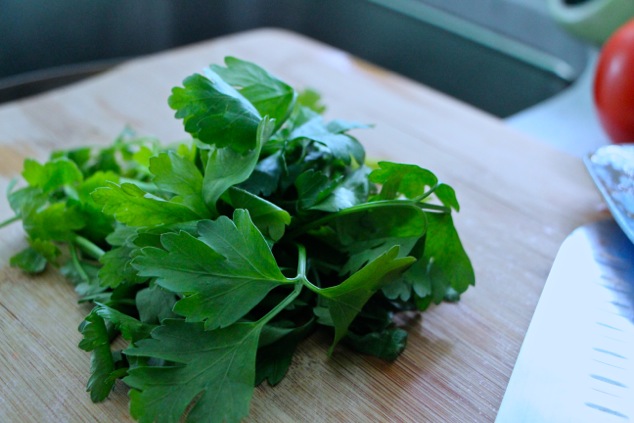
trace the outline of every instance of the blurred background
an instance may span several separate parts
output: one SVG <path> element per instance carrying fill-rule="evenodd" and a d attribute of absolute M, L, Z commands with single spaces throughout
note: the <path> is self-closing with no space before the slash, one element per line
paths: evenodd
<path fill-rule="evenodd" d="M 590 73 L 602 39 L 601 30 L 584 31 L 596 24 L 571 20 L 570 15 L 581 21 L 595 2 L 627 2 L 634 6 L 633 0 L 184 0 L 87 0 L 0 0 L 0 102 L 16 100 L 98 73 L 130 58 L 258 27 L 279 27 L 301 33 L 349 52 L 364 59 L 418 81 L 501 118 L 525 131 L 535 126 L 533 121 L 525 122 L 527 114 L 567 93 Z M 555 134 L 537 134 L 541 137 L 562 137 L 558 128 Z"/>

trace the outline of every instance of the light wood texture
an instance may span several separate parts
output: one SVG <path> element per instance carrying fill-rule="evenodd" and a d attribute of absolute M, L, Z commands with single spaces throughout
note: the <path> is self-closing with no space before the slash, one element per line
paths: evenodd
<path fill-rule="evenodd" d="M 445 304 L 403 322 L 411 334 L 406 352 L 393 364 L 351 353 L 342 347 L 329 359 L 326 353 L 330 339 L 316 334 L 301 345 L 286 379 L 274 388 L 263 386 L 255 391 L 249 422 L 493 422 L 524 335 L 559 245 L 573 228 L 602 216 L 602 202 L 580 160 L 511 131 L 499 120 L 413 82 L 363 62 L 342 52 L 291 33 L 269 28 L 223 38 L 129 62 L 102 76 L 34 98 L 0 106 L 0 191 L 4 192 L 9 180 L 19 174 L 24 156 L 45 159 L 54 148 L 109 143 L 127 124 L 142 134 L 155 135 L 167 142 L 186 137 L 166 102 L 170 89 L 187 76 L 230 55 L 256 62 L 296 87 L 311 87 L 321 92 L 328 107 L 327 116 L 372 123 L 376 128 L 355 132 L 371 157 L 418 164 L 431 169 L 456 189 L 463 210 L 454 219 L 476 270 L 477 284 L 456 304 Z M 89 355 L 76 348 L 81 336 L 76 329 L 88 308 L 77 304 L 74 290 L 53 271 L 32 279 L 7 265 L 9 257 L 25 244 L 19 223 L 0 230 L 0 421 L 129 422 L 126 387 L 118 385 L 106 403 L 92 404 L 84 388 L 89 369 Z M 0 221 L 12 215 L 4 199 L 0 198 Z"/>

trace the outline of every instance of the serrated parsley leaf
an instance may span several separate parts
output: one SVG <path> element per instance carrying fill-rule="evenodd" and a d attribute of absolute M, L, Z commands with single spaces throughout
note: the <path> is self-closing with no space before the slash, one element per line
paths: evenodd
<path fill-rule="evenodd" d="M 130 369 L 124 382 L 133 388 L 130 394 L 130 409 L 132 416 L 142 422 L 152 422 L 175 423 L 180 421 L 188 406 L 194 402 L 186 420 L 191 422 L 206 421 L 211 423 L 238 422 L 248 414 L 250 400 L 254 390 L 256 349 L 261 328 L 259 323 L 237 323 L 225 328 L 208 331 L 201 324 L 169 319 L 151 333 L 153 338 L 139 341 L 136 347 L 125 349 L 125 355 L 155 358 L 177 363 L 171 366 L 142 366 Z"/>
<path fill-rule="evenodd" d="M 110 337 L 105 323 L 102 317 L 93 310 L 85 319 L 80 326 L 78 330 L 82 333 L 83 337 L 78 346 L 85 351 L 91 352 L 91 375 L 87 384 L 87 389 L 90 393 L 92 402 L 99 402 L 105 400 L 113 388 L 115 380 L 110 377 L 115 369 L 114 359 L 110 347 Z"/>
<path fill-rule="evenodd" d="M 72 161 L 65 158 L 60 158 L 47 162 L 43 165 L 34 160 L 28 159 L 24 161 L 24 169 L 22 174 L 25 180 L 32 186 L 40 188 L 45 192 L 49 192 L 67 185 L 79 182 L 83 180 L 83 176 L 76 164 Z"/>
<path fill-rule="evenodd" d="M 435 196 L 440 200 L 442 204 L 457 211 L 460 211 L 460 206 L 456 196 L 455 190 L 450 186 L 441 182 L 436 188 L 434 192 Z"/>
<path fill-rule="evenodd" d="M 174 306 L 174 311 L 192 321 L 205 321 L 205 328 L 210 329 L 228 326 L 241 318 L 263 299 L 269 291 L 282 284 L 290 283 L 278 267 L 267 243 L 245 210 L 235 210 L 233 221 L 223 216 L 214 221 L 201 221 L 198 226 L 200 237 L 196 238 L 185 232 L 164 234 L 161 238 L 163 249 L 145 247 L 134 261 L 134 265 L 138 270 L 139 275 L 157 278 L 157 284 L 173 292 L 186 295 Z"/>
<path fill-rule="evenodd" d="M 54 203 L 41 210 L 34 210 L 23 218 L 23 225 L 25 230 L 31 239 L 49 240 L 58 241 L 71 241 L 75 236 L 75 232 L 85 226 L 85 218 L 78 207 L 68 207 L 63 203 Z"/>
<path fill-rule="evenodd" d="M 327 225 L 310 233 L 345 254 L 347 260 L 340 268 L 340 275 L 355 272 L 368 262 L 384 253 L 396 245 L 400 246 L 400 252 L 402 256 L 407 255 L 416 243 L 425 233 L 427 229 L 427 224 L 425 213 L 418 207 L 407 201 L 398 202 L 376 202 L 363 204 L 355 208 L 346 209 L 330 220 Z"/>
<path fill-rule="evenodd" d="M 181 204 L 171 202 L 147 193 L 133 183 L 124 183 L 120 185 L 111 182 L 108 187 L 98 188 L 91 194 L 95 202 L 103 207 L 103 212 L 113 216 L 120 222 L 130 226 L 144 227 L 170 224 L 195 220 L 200 217 L 189 208 Z"/>
<path fill-rule="evenodd" d="M 140 320 L 145 323 L 158 324 L 165 318 L 173 318 L 178 317 L 172 312 L 173 307 L 177 300 L 176 295 L 154 284 L 137 292 L 135 298 Z"/>
<path fill-rule="evenodd" d="M 347 127 L 342 127 L 338 125 L 331 127 L 325 123 L 320 115 L 315 114 L 312 118 L 293 130 L 288 139 L 293 140 L 305 138 L 312 140 L 328 148 L 332 155 L 336 159 L 341 160 L 345 163 L 350 163 L 352 157 L 357 163 L 362 164 L 365 159 L 365 152 L 361 144 L 354 138 L 342 132 Z"/>
<path fill-rule="evenodd" d="M 367 178 L 369 171 L 368 167 L 362 166 L 352 172 L 336 184 L 336 185 L 327 196 L 319 201 L 309 209 L 331 212 L 335 212 L 352 207 L 367 201 L 369 190 L 369 186 Z"/>
<path fill-rule="evenodd" d="M 22 218 L 30 213 L 35 211 L 47 203 L 48 197 L 39 187 L 28 186 L 23 188 L 10 192 L 7 197 L 10 207 L 18 217 Z"/>
<path fill-rule="evenodd" d="M 238 186 L 252 193 L 266 197 L 271 195 L 277 189 L 281 177 L 285 170 L 285 164 L 284 157 L 279 150 L 258 162 L 249 178 Z"/>
<path fill-rule="evenodd" d="M 382 289 L 384 293 L 390 300 L 399 298 L 404 301 L 408 301 L 414 293 L 414 303 L 419 310 L 423 311 L 431 304 L 438 304 L 443 301 L 454 300 L 471 285 L 475 284 L 475 276 L 474 271 L 455 229 L 450 214 L 440 213 L 427 213 L 428 231 L 425 242 L 416 247 L 412 253 L 418 260 L 400 277 Z"/>
<path fill-rule="evenodd" d="M 147 279 L 138 277 L 136 269 L 131 265 L 131 261 L 138 248 L 131 244 L 115 247 L 107 251 L 99 260 L 102 265 L 98 273 L 100 286 L 114 288 L 124 283 L 141 283 Z"/>
<path fill-rule="evenodd" d="M 182 119 L 187 132 L 200 141 L 218 148 L 227 147 L 242 153 L 254 148 L 256 143 L 256 133 L 261 117 L 255 107 L 236 90 L 224 81 L 213 71 L 207 70 L 205 76 L 194 74 L 183 81 L 183 87 L 174 87 L 168 100 L 169 106 L 176 111 L 175 117 Z"/>
<path fill-rule="evenodd" d="M 47 262 L 46 257 L 45 257 L 31 247 L 26 247 L 25 249 L 11 257 L 10 262 L 10 266 L 17 267 L 28 273 L 34 274 L 41 273 L 45 269 Z"/>
<path fill-rule="evenodd" d="M 295 186 L 297 190 L 298 199 L 297 204 L 298 209 L 303 210 L 307 210 L 312 208 L 326 199 L 335 189 L 340 181 L 331 179 L 323 172 L 312 169 L 308 169 L 297 177 L 295 181 Z"/>
<path fill-rule="evenodd" d="M 91 195 L 94 190 L 98 188 L 107 186 L 109 182 L 119 183 L 119 175 L 112 172 L 104 172 L 98 171 L 88 177 L 76 187 L 78 205 L 85 217 L 86 225 L 81 232 L 91 239 L 98 240 L 102 240 L 112 232 L 114 223 L 114 218 L 101 212 L 101 207 L 95 203 Z"/>
<path fill-rule="evenodd" d="M 216 211 L 216 203 L 223 193 L 229 188 L 247 180 L 257 164 L 262 145 L 270 136 L 273 129 L 273 123 L 268 117 L 261 120 L 254 138 L 255 144 L 251 150 L 244 152 L 238 152 L 230 148 L 212 148 L 208 153 L 207 162 L 205 166 L 205 172 L 203 180 L 203 197 L 206 204 L 211 210 Z"/>
<path fill-rule="evenodd" d="M 203 176 L 193 162 L 182 157 L 173 152 L 166 152 L 150 158 L 149 163 L 149 170 L 154 176 L 153 182 L 161 189 L 177 196 L 169 200 L 175 203 L 182 204 L 190 209 L 194 212 L 201 218 L 206 218 L 210 217 L 210 212 L 203 200 L 202 190 L 203 188 Z"/>
<path fill-rule="evenodd" d="M 115 226 L 109 235 L 105 239 L 107 243 L 113 246 L 122 246 L 130 242 L 133 242 L 135 238 L 139 235 L 139 228 L 124 225 L 119 223 L 115 225 Z"/>
<path fill-rule="evenodd" d="M 98 316 L 111 323 L 120 331 L 123 338 L 135 344 L 138 340 L 149 338 L 151 332 L 155 327 L 155 325 L 144 323 L 128 315 L 117 310 L 102 304 L 98 304 L 94 311 Z"/>
<path fill-rule="evenodd" d="M 297 98 L 297 104 L 307 108 L 318 114 L 322 114 L 326 111 L 326 107 L 321 101 L 321 96 L 318 92 L 311 88 L 307 88 L 300 92 Z"/>
<path fill-rule="evenodd" d="M 271 75 L 266 71 L 253 63 L 241 60 L 234 57 L 225 57 L 226 68 L 214 65 L 210 68 L 225 81 L 234 87 L 255 106 L 261 116 L 268 116 L 275 121 L 275 127 L 278 128 L 282 125 L 293 109 L 297 95 L 294 89 L 290 86 Z"/>
<path fill-rule="evenodd" d="M 420 196 L 438 183 L 437 177 L 430 171 L 415 165 L 381 161 L 378 163 L 379 168 L 372 171 L 369 176 L 370 181 L 376 183 L 381 184 L 381 192 L 376 198 L 386 200 L 397 198 L 401 194 L 410 199 L 414 199 Z"/>
<path fill-rule="evenodd" d="M 451 214 L 428 213 L 428 231 L 425 245 L 423 261 L 428 264 L 427 272 L 431 281 L 432 289 L 440 291 L 435 298 L 443 298 L 449 288 L 453 289 L 459 294 L 464 292 L 470 286 L 475 284 L 475 276 L 473 268 L 463 247 L 454 225 Z"/>
<path fill-rule="evenodd" d="M 50 240 L 45 240 L 37 238 L 35 239 L 32 238 L 28 240 L 31 247 L 38 253 L 45 257 L 48 262 L 55 263 L 58 258 L 61 254 L 61 250 L 57 246 L 55 243 Z"/>
<path fill-rule="evenodd" d="M 291 216 L 287 211 L 272 203 L 260 197 L 242 189 L 236 187 L 232 187 L 226 191 L 222 198 L 235 209 L 247 209 L 254 223 L 260 231 L 274 241 L 278 241 L 284 234 L 286 226 L 290 224 L 291 220 Z"/>
<path fill-rule="evenodd" d="M 406 346 L 408 335 L 405 330 L 398 328 L 389 328 L 379 332 L 372 332 L 364 335 L 360 335 L 350 331 L 344 339 L 345 344 L 364 354 L 368 354 L 389 361 L 394 361 L 402 352 Z"/>
<path fill-rule="evenodd" d="M 325 303 L 335 327 L 335 336 L 329 353 L 331 353 L 336 345 L 346 334 L 349 326 L 371 296 L 392 279 L 396 277 L 414 263 L 415 259 L 411 257 L 398 258 L 399 246 L 395 246 L 369 263 L 340 284 L 334 287 L 315 290 L 318 294 L 326 299 Z"/>

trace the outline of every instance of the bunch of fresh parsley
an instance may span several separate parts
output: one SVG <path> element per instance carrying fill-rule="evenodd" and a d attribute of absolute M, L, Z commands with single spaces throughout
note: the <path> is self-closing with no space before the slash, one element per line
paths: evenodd
<path fill-rule="evenodd" d="M 474 272 L 454 227 L 451 212 L 459 208 L 453 189 L 437 180 L 432 172 L 414 165 L 380 162 L 372 169 L 365 165 L 365 149 L 348 131 L 366 126 L 341 120 L 325 121 L 319 97 L 313 90 L 299 93 L 255 64 L 229 57 L 224 67 L 215 66 L 185 79 L 182 87 L 174 88 L 169 103 L 193 140 L 171 146 L 125 132 L 108 148 L 77 148 L 53 153 L 46 164 L 26 159 L 22 175 L 27 184 L 11 187 L 7 197 L 16 216 L 0 225 L 21 219 L 30 245 L 11 259 L 11 264 L 31 273 L 42 272 L 49 263 L 73 281 L 81 301 L 95 306 L 78 328 L 84 336 L 79 348 L 91 352 L 90 396 L 94 402 L 106 399 L 118 378 L 130 387 L 130 414 L 141 422 L 177 422 L 186 412 L 190 421 L 235 422 L 247 415 L 254 387 L 266 380 L 274 386 L 286 375 L 296 346 L 316 329 L 331 331 L 333 338 L 330 353 L 341 340 L 349 348 L 393 361 L 405 348 L 407 333 L 393 324 L 394 312 L 426 309 L 430 304 L 458 298 L 474 281 Z M 113 350 L 112 342 L 122 336 L 128 343 L 124 350 Z"/>

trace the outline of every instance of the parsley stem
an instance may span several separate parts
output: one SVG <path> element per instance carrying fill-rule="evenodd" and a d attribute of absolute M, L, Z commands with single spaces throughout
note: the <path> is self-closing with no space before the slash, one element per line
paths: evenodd
<path fill-rule="evenodd" d="M 321 289 L 310 282 L 306 274 L 306 268 L 307 262 L 306 255 L 306 251 L 305 247 L 301 244 L 297 244 L 298 250 L 298 274 L 293 280 L 296 284 L 302 285 L 302 284 L 314 292 L 319 292 Z"/>
<path fill-rule="evenodd" d="M 436 184 L 427 191 L 412 200 L 416 203 L 419 203 L 423 201 L 424 199 L 428 197 L 437 189 L 440 184 Z"/>
<path fill-rule="evenodd" d="M 267 324 L 270 320 L 278 314 L 292 302 L 298 296 L 304 284 L 300 283 L 295 283 L 293 291 L 282 301 L 278 304 L 270 311 L 264 316 L 257 321 L 258 324 L 263 326 Z"/>
<path fill-rule="evenodd" d="M 301 244 L 297 244 L 298 250 L 298 273 L 296 277 L 292 279 L 297 285 L 302 285 L 302 284 L 314 292 L 319 292 L 320 288 L 311 283 L 308 279 L 306 272 L 306 267 L 307 263 L 306 256 L 306 251 L 305 247 Z"/>
<path fill-rule="evenodd" d="M 303 278 L 302 281 L 304 285 L 312 291 L 318 294 L 324 289 L 320 288 L 312 283 L 306 278 Z"/>
<path fill-rule="evenodd" d="M 0 228 L 2 228 L 11 224 L 21 219 L 20 218 L 20 217 L 16 215 L 2 222 L 0 222 Z"/>
<path fill-rule="evenodd" d="M 75 235 L 74 240 L 75 244 L 84 252 L 89 255 L 94 259 L 99 260 L 105 253 L 105 251 L 91 241 L 79 235 Z"/>
<path fill-rule="evenodd" d="M 71 246 L 70 251 L 73 265 L 80 276 L 84 282 L 88 282 L 89 278 L 83 267 L 80 262 L 77 253 L 76 248 L 72 247 Z"/>
<path fill-rule="evenodd" d="M 301 277 L 306 278 L 306 265 L 307 267 L 306 251 L 305 247 L 301 244 L 297 244 L 298 250 L 298 269 L 297 274 L 298 272 L 297 278 Z"/>

